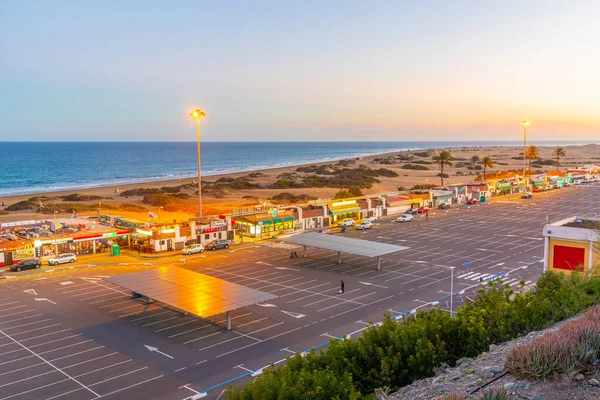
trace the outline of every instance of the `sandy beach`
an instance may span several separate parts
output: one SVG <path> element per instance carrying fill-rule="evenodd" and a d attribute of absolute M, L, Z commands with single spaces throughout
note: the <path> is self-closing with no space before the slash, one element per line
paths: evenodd
<path fill-rule="evenodd" d="M 338 191 L 349 188 L 342 186 L 330 187 L 326 184 L 322 187 L 311 186 L 310 182 L 321 181 L 337 176 L 332 174 L 339 170 L 374 171 L 384 169 L 383 173 L 374 177 L 380 182 L 371 182 L 370 188 L 361 187 L 363 195 L 369 195 L 411 188 L 417 185 L 440 186 L 439 165 L 432 162 L 431 156 L 443 149 L 429 149 L 387 153 L 346 160 L 257 171 L 236 173 L 203 177 L 203 215 L 237 212 L 241 208 L 248 208 L 267 200 L 273 203 L 295 204 L 307 199 L 320 199 L 333 198 Z M 166 219 L 182 219 L 195 216 L 197 212 L 197 190 L 193 178 L 172 180 L 85 189 L 22 195 L 1 198 L 8 210 L 0 213 L 0 221 L 10 221 L 51 215 L 56 208 L 62 215 L 69 215 L 74 208 L 80 216 L 97 214 L 98 208 L 102 207 L 103 212 L 146 219 L 148 212 L 157 212 L 162 204 L 161 215 Z M 469 162 L 473 156 L 490 156 L 494 162 L 494 167 L 488 169 L 488 175 L 497 171 L 522 170 L 522 147 L 498 147 L 448 148 L 454 158 L 454 166 L 444 168 L 448 178 L 444 180 L 445 185 L 473 181 L 481 172 L 481 166 Z M 559 170 L 574 168 L 593 163 L 600 163 L 600 145 L 590 144 L 583 146 L 565 146 L 566 157 L 561 160 Z M 556 171 L 552 154 L 556 147 L 539 147 L 540 159 L 532 162 L 532 171 Z M 11 206 L 28 201 L 21 210 L 10 211 Z M 289 193 L 299 198 L 287 197 L 274 200 L 280 193 Z M 128 194 L 128 190 L 145 189 L 142 193 Z M 39 213 L 40 202 L 43 213 Z M 63 198 L 74 194 L 79 196 Z M 155 195 L 143 198 L 147 194 Z"/>

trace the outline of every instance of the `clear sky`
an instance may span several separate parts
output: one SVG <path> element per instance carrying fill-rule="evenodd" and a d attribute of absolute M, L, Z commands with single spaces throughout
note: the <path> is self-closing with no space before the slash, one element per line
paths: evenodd
<path fill-rule="evenodd" d="M 600 2 L 551 0 L 457 1 L 322 1 L 234 1 L 0 0 L 0 140 L 195 140 L 194 122 L 187 115 L 195 105 L 209 114 L 202 124 L 204 140 L 518 140 L 522 135 L 519 120 L 532 119 L 529 135 L 533 140 L 600 140 Z"/>

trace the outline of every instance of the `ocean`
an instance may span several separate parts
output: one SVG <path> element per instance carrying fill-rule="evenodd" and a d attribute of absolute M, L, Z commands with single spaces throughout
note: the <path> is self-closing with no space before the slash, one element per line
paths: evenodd
<path fill-rule="evenodd" d="M 197 151 L 195 142 L 0 142 L 0 196 L 38 193 L 61 190 L 68 190 L 133 183 L 193 177 L 197 175 Z M 410 142 L 202 142 L 202 176 L 256 170 L 334 160 L 411 149 L 446 147 L 519 145 L 523 142 L 437 142 L 416 141 Z M 580 145 L 590 142 L 535 142 L 537 146 Z"/>

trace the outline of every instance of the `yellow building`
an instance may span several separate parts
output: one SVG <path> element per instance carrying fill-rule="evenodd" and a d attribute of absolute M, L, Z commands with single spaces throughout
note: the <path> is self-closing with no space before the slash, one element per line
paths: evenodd
<path fill-rule="evenodd" d="M 573 271 L 582 271 L 591 273 L 593 267 L 600 266 L 600 218 L 589 218 L 576 216 L 544 225 L 543 233 L 545 238 L 544 267 L 544 271 L 554 271 L 569 274 Z"/>

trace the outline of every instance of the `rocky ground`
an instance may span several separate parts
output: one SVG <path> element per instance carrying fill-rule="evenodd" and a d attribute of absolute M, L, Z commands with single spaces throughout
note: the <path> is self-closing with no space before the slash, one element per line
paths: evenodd
<path fill-rule="evenodd" d="M 543 400 L 600 400 L 600 364 L 597 359 L 595 366 L 589 371 L 568 376 L 563 374 L 555 377 L 552 381 L 532 381 L 518 379 L 508 374 L 504 374 L 504 366 L 509 349 L 517 345 L 526 343 L 558 327 L 562 324 L 557 325 L 541 332 L 532 332 L 526 336 L 500 345 L 492 345 L 488 351 L 473 359 L 465 358 L 458 360 L 456 367 L 451 368 L 446 365 L 441 366 L 436 372 L 436 377 L 420 380 L 389 396 L 389 400 L 431 400 L 439 397 L 446 393 L 459 393 L 470 399 L 481 399 L 485 388 L 505 388 L 508 393 L 508 399 Z"/>

